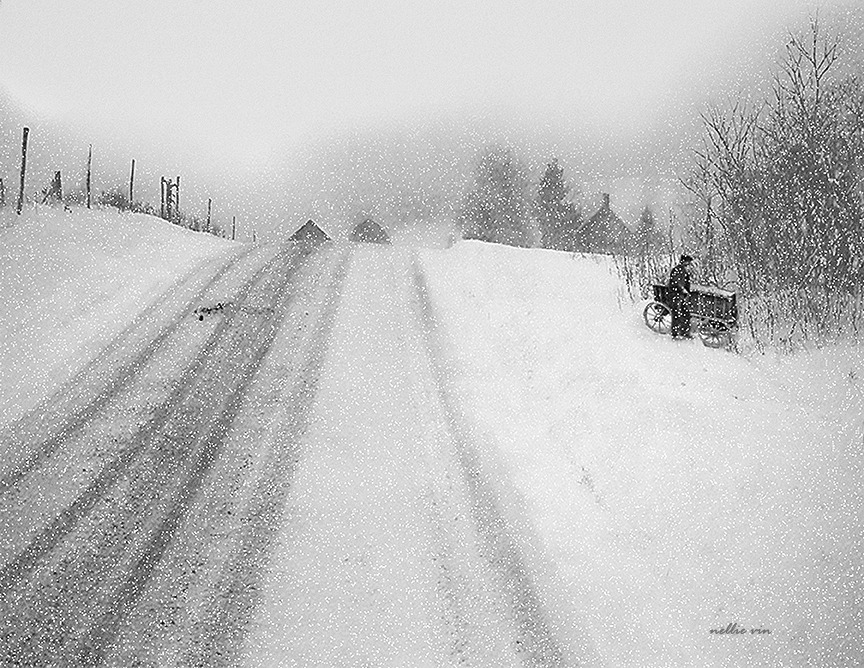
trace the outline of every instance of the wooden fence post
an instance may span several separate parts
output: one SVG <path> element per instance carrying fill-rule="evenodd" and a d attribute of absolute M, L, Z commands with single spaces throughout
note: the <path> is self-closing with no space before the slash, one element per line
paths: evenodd
<path fill-rule="evenodd" d="M 174 216 L 176 209 L 174 205 L 174 201 L 172 192 L 174 191 L 174 184 L 168 179 L 163 177 L 164 187 L 165 217 L 165 219 L 175 223 Z"/>
<path fill-rule="evenodd" d="M 92 143 L 89 147 L 88 156 L 87 166 L 86 183 L 86 188 L 87 208 L 90 209 L 91 207 L 91 177 L 92 155 Z"/>
<path fill-rule="evenodd" d="M 165 217 L 165 178 L 160 176 L 160 216 L 164 221 Z"/>
<path fill-rule="evenodd" d="M 2 178 L 0 178 L 0 207 L 4 207 L 5 205 L 5 189 L 4 182 Z"/>
<path fill-rule="evenodd" d="M 135 166 L 135 159 L 132 159 L 131 166 L 131 170 L 129 190 L 129 203 L 130 209 L 132 209 L 133 203 L 134 182 Z"/>
<path fill-rule="evenodd" d="M 175 220 L 179 220 L 179 190 L 178 185 L 175 181 L 173 188 L 172 203 L 172 215 Z"/>
<path fill-rule="evenodd" d="M 232 241 L 235 240 L 236 236 L 236 216 L 232 216 L 232 235 L 231 237 Z M 0 187 L 2 187 L 2 181 L 0 181 Z"/>
<path fill-rule="evenodd" d="M 20 184 L 18 201 L 17 206 L 17 214 L 20 215 L 23 207 L 26 166 L 26 160 L 29 130 L 28 126 L 23 128 L 22 151 L 22 155 L 20 175 Z"/>

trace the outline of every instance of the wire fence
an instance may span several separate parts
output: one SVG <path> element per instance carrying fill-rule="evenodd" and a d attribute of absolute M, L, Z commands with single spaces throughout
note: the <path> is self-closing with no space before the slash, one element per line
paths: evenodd
<path fill-rule="evenodd" d="M 237 238 L 237 215 L 232 215 L 230 225 L 221 225 L 213 220 L 213 198 L 208 198 L 207 213 L 195 214 L 180 208 L 180 175 L 172 179 L 160 176 L 160 203 L 158 208 L 149 202 L 136 197 L 136 159 L 131 160 L 128 185 L 112 185 L 97 193 L 93 187 L 93 145 L 88 148 L 85 178 L 82 183 L 69 187 L 62 170 L 55 170 L 50 181 L 43 186 L 32 184 L 34 169 L 40 167 L 44 170 L 45 165 L 34 165 L 30 145 L 32 134 L 29 127 L 23 127 L 21 137 L 20 161 L 15 166 L 17 186 L 15 190 L 7 177 L 0 176 L 0 210 L 13 207 L 16 214 L 20 215 L 26 207 L 39 204 L 65 207 L 70 211 L 72 207 L 101 208 L 114 208 L 121 211 L 151 215 L 188 229 L 234 240 Z M 0 175 L 11 173 L 8 169 L 0 169 Z M 257 234 L 252 230 L 252 239 L 257 241 Z"/>

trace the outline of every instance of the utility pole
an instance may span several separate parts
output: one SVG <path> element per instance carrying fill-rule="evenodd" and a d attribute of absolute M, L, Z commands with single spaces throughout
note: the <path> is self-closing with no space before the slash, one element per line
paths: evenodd
<path fill-rule="evenodd" d="M 175 206 L 175 210 L 179 215 L 179 203 L 180 181 L 180 176 L 178 175 L 176 179 L 176 183 L 174 187 L 175 189 L 175 198 L 174 202 Z"/>
<path fill-rule="evenodd" d="M 232 216 L 232 235 L 231 237 L 232 241 L 235 240 L 236 236 L 236 216 Z M 0 189 L 2 189 L 2 180 L 0 180 Z M 0 202 L 0 206 L 2 206 L 2 202 Z"/>
<path fill-rule="evenodd" d="M 4 207 L 5 205 L 5 189 L 4 182 L 2 178 L 0 178 L 0 208 Z"/>
<path fill-rule="evenodd" d="M 132 159 L 131 166 L 131 170 L 129 190 L 129 204 L 131 210 L 133 203 L 134 176 L 135 172 L 135 159 Z"/>
<path fill-rule="evenodd" d="M 22 155 L 20 175 L 20 184 L 18 201 L 17 206 L 17 215 L 20 215 L 23 207 L 24 191 L 26 167 L 26 160 L 29 130 L 28 126 L 23 128 L 22 151 Z"/>
<path fill-rule="evenodd" d="M 211 230 L 211 209 L 212 201 L 209 197 L 208 199 L 207 212 L 207 228 L 206 230 L 209 234 Z"/>
<path fill-rule="evenodd" d="M 90 209 L 91 207 L 91 177 L 92 155 L 92 143 L 89 147 L 88 156 L 87 169 L 86 182 L 86 186 L 87 208 Z"/>

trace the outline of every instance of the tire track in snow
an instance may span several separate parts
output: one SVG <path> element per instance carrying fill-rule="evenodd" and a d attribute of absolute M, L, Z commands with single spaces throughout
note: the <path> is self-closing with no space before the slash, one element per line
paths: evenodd
<path fill-rule="evenodd" d="M 334 323 L 349 256 L 345 252 L 321 297 L 327 307 L 308 341 L 308 349 L 293 385 L 285 412 L 292 417 L 286 433 L 280 434 L 280 441 L 268 457 L 269 471 L 258 483 L 244 515 L 248 520 L 242 525 L 232 557 L 223 568 L 210 605 L 194 633 L 194 642 L 184 658 L 184 664 L 190 666 L 235 666 L 239 660 L 245 628 L 257 602 L 261 571 L 281 523 L 282 512 L 290 486 L 300 458 L 299 445 L 306 428 L 307 411 L 314 400 L 331 330 Z"/>
<path fill-rule="evenodd" d="M 0 569 L 0 593 L 15 581 L 29 575 L 43 557 L 54 549 L 86 514 L 97 504 L 106 491 L 116 483 L 129 467 L 165 428 L 177 409 L 204 371 L 208 359 L 224 338 L 232 321 L 226 318 L 219 325 L 205 344 L 199 355 L 183 373 L 178 386 L 157 410 L 154 415 L 131 439 L 131 445 L 123 450 L 120 455 L 105 466 L 87 488 L 48 525 L 37 536 L 19 555 Z M 237 300 L 242 302 L 269 268 L 269 264 L 258 271 L 241 290 Z M 103 410 L 116 393 L 96 400 Z M 175 320 L 167 329 L 172 331 L 179 323 Z M 56 444 L 55 450 L 62 442 Z M 90 417 L 95 417 L 95 411 Z"/>
<path fill-rule="evenodd" d="M 143 312 L 91 362 L 43 403 L 3 429 L 2 440 L 8 453 L 29 451 L 23 461 L 0 477 L 0 496 L 15 487 L 27 475 L 49 459 L 66 440 L 85 429 L 92 419 L 120 392 L 132 382 L 157 351 L 191 312 L 197 302 L 218 282 L 250 254 L 253 249 L 248 249 L 233 256 L 212 275 L 201 273 L 202 263 L 185 276 L 177 280 L 172 287 Z M 174 317 L 164 325 L 157 315 L 168 310 Z"/>
<path fill-rule="evenodd" d="M 464 420 L 447 386 L 455 370 L 437 338 L 443 330 L 435 318 L 426 280 L 415 256 L 411 265 L 417 305 L 417 318 L 424 336 L 430 362 L 435 378 L 439 403 L 445 414 L 449 431 L 464 482 L 470 494 L 473 522 L 483 542 L 483 556 L 496 574 L 498 587 L 509 602 L 517 637 L 513 640 L 514 648 L 525 665 L 541 668 L 565 665 L 564 654 L 556 642 L 535 587 L 524 565 L 524 559 L 517 544 L 510 536 L 507 522 L 497 507 L 495 494 L 482 477 L 482 466 L 474 450 L 467 430 L 462 427 Z M 452 550 L 445 546 L 437 559 L 442 590 L 450 607 L 454 649 L 457 656 L 463 655 L 470 641 L 466 637 L 467 629 L 460 613 L 461 606 L 458 582 L 448 557 Z M 464 658 L 459 663 L 468 663 Z"/>
<path fill-rule="evenodd" d="M 209 599 L 215 601 L 208 611 L 207 617 L 199 626 L 195 645 L 200 651 L 192 655 L 191 665 L 233 665 L 226 662 L 241 637 L 243 622 L 252 604 L 247 595 L 254 592 L 255 566 L 260 566 L 267 554 L 268 537 L 274 532 L 278 523 L 280 506 L 294 467 L 298 434 L 294 432 L 292 442 L 272 459 L 269 475 L 260 483 L 251 508 L 246 514 L 242 529 L 244 534 L 232 560 L 223 569 L 229 576 L 222 578 Z M 224 442 L 240 408 L 251 378 L 251 374 L 231 397 L 230 415 L 220 416 L 219 439 L 204 455 L 194 469 L 179 501 L 151 545 L 147 555 L 138 563 L 151 565 L 145 573 L 140 567 L 101 621 L 91 627 L 94 631 L 82 644 L 90 656 L 95 656 L 100 664 L 105 659 L 124 616 L 146 585 L 155 564 L 161 561 L 171 539 L 185 516 L 212 465 L 225 446 Z M 315 344 L 302 368 L 290 400 L 290 412 L 301 419 L 314 394 L 314 378 L 322 359 L 326 333 L 332 321 L 332 313 L 325 316 L 309 343 Z M 274 307 L 277 316 L 266 333 L 266 341 L 261 345 L 252 372 L 256 371 L 272 344 L 288 303 L 295 296 L 281 289 L 283 296 Z M 333 285 L 339 285 L 338 271 Z"/>
<path fill-rule="evenodd" d="M 46 665 L 59 660 L 71 665 L 96 665 L 103 660 L 126 609 L 138 598 L 219 452 L 244 392 L 274 337 L 281 315 L 277 310 L 291 296 L 280 294 L 305 254 L 291 250 L 282 252 L 244 288 L 238 301 L 242 306 L 224 318 L 157 417 L 137 434 L 134 445 L 110 465 L 82 495 L 20 555 L 4 568 L 0 580 L 4 661 L 23 661 L 30 665 Z"/>
<path fill-rule="evenodd" d="M 325 258 L 303 269 L 291 291 L 295 294 L 269 356 L 263 363 L 227 439 L 221 456 L 209 473 L 173 541 L 155 570 L 148 588 L 125 619 L 104 664 L 111 666 L 237 665 L 234 660 L 244 636 L 247 621 L 257 603 L 259 582 L 273 536 L 279 527 L 282 509 L 300 459 L 299 441 L 305 428 L 306 410 L 314 398 L 318 374 L 341 284 L 345 257 L 340 253 L 322 252 Z"/>
<path fill-rule="evenodd" d="M 250 623 L 241 661 L 226 660 L 223 665 L 370 666 L 444 665 L 509 667 L 570 665 L 549 633 L 525 640 L 546 622 L 538 609 L 525 614 L 534 624 L 520 624 L 520 615 L 476 519 L 474 496 L 461 463 L 417 309 L 418 299 L 410 253 L 397 249 L 356 246 L 310 424 L 303 442 L 308 445 L 280 531 L 273 561 L 260 590 L 246 589 L 246 595 L 260 599 L 259 613 Z M 144 665 L 207 665 L 208 649 L 181 662 L 171 657 Z M 166 616 L 164 624 L 180 621 Z"/>

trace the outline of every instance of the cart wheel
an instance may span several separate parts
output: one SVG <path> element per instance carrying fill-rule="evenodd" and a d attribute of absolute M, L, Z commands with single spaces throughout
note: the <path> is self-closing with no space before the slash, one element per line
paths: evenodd
<path fill-rule="evenodd" d="M 723 348 L 729 345 L 730 341 L 730 333 L 727 327 L 721 323 L 703 322 L 699 324 L 699 336 L 704 346 L 712 348 Z"/>
<path fill-rule="evenodd" d="M 653 331 L 660 334 L 669 334 L 671 331 L 671 312 L 669 308 L 662 303 L 651 301 L 644 309 L 643 315 L 646 325 Z"/>

